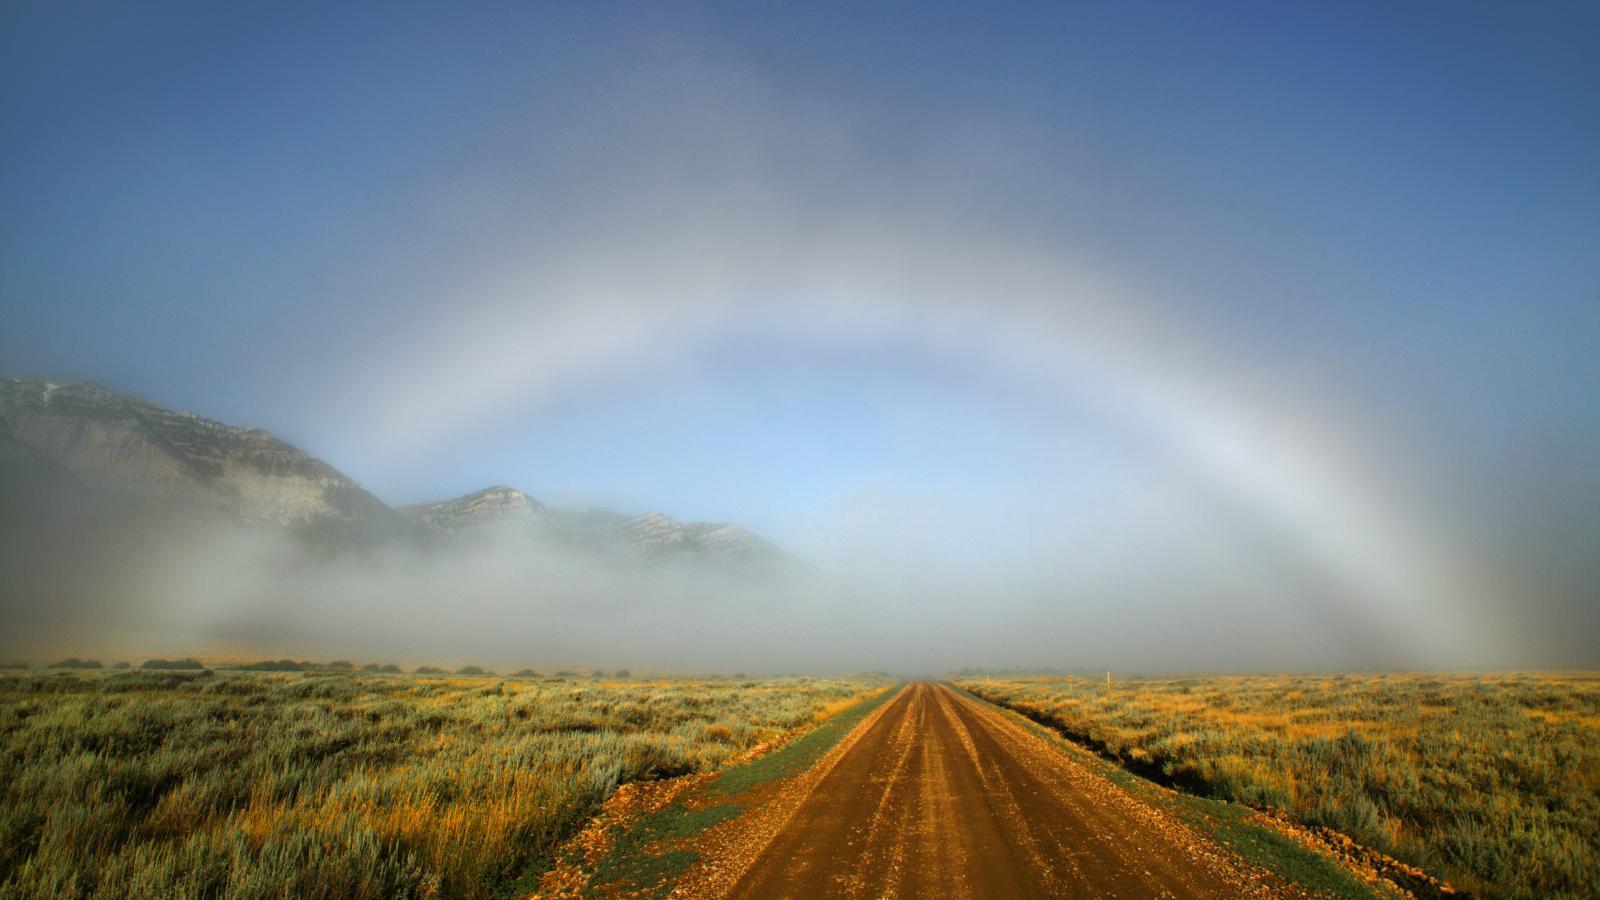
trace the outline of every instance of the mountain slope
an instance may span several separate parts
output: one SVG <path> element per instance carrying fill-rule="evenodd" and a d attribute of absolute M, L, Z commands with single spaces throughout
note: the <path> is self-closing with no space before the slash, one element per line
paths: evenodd
<path fill-rule="evenodd" d="M 537 516 L 545 508 L 542 504 L 520 491 L 504 486 L 494 486 L 453 500 L 416 504 L 399 507 L 398 512 L 411 524 L 439 534 L 451 534 L 511 519 Z"/>
<path fill-rule="evenodd" d="M 623 556 L 647 564 L 690 561 L 712 561 L 743 564 L 777 562 L 785 557 L 775 546 L 741 526 L 724 523 L 681 523 L 661 512 L 634 517 L 600 510 L 552 508 L 511 487 L 495 486 L 456 499 L 401 507 L 400 512 L 409 522 L 441 538 L 454 538 L 494 529 L 509 529 L 556 547 L 584 552 Z"/>
<path fill-rule="evenodd" d="M 86 382 L 58 383 L 40 379 L 0 379 L 0 410 L 9 440 L 18 444 L 17 459 L 49 460 L 87 488 L 120 495 L 193 504 L 201 508 L 227 511 L 248 522 L 307 527 L 321 534 L 342 537 L 387 537 L 403 531 L 403 520 L 382 502 L 331 466 L 260 429 L 233 427 L 189 413 L 179 412 Z"/>
<path fill-rule="evenodd" d="M 724 523 L 681 523 L 661 513 L 651 513 L 627 521 L 623 526 L 624 540 L 632 552 L 649 561 L 662 561 L 704 557 L 751 562 L 776 561 L 782 556 L 775 546 L 741 526 Z"/>

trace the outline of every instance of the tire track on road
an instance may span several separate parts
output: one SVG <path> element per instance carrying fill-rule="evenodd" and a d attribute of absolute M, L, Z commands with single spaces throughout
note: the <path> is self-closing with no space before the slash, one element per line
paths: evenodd
<path fill-rule="evenodd" d="M 1297 892 L 1259 868 L 1244 864 L 1221 846 L 1085 768 L 1056 746 L 1016 724 L 998 711 L 938 683 L 913 683 L 903 690 L 809 788 L 782 825 L 750 860 L 715 864 L 740 874 L 725 895 L 759 897 L 1056 897 L 1060 896 L 1181 897 L 1278 896 Z"/>

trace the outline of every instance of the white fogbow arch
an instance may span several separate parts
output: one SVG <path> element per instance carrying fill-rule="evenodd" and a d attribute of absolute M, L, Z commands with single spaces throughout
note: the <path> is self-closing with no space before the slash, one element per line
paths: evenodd
<path fill-rule="evenodd" d="M 393 389 L 377 393 L 397 398 L 378 412 L 379 435 L 397 449 L 437 440 L 443 431 L 558 392 L 590 372 L 666 365 L 733 331 L 779 340 L 795 334 L 820 345 L 910 341 L 935 354 L 1044 385 L 1069 386 L 1161 444 L 1288 537 L 1340 584 L 1352 614 L 1405 640 L 1423 665 L 1476 658 L 1505 641 L 1481 618 L 1457 612 L 1476 584 L 1461 557 L 1438 544 L 1358 461 L 1371 448 L 1356 428 L 1304 415 L 1172 321 L 1158 321 L 1134 298 L 1057 257 L 1002 241 L 859 227 L 725 241 L 723 232 L 686 230 L 673 236 L 615 240 L 605 254 L 553 254 L 480 292 L 481 298 L 430 329 L 424 346 L 404 348 L 392 366 L 371 367 Z"/>

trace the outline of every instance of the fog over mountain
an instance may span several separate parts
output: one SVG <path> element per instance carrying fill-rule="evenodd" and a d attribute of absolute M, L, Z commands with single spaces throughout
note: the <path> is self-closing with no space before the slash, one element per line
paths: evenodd
<path fill-rule="evenodd" d="M 282 526 L 303 540 L 309 548 L 331 552 L 389 542 L 426 542 L 504 526 L 584 552 L 608 551 L 649 563 L 691 559 L 752 562 L 780 560 L 778 549 L 745 529 L 725 523 L 680 523 L 660 513 L 631 516 L 599 510 L 550 508 L 515 489 L 498 485 L 460 498 L 391 509 L 333 467 L 259 429 L 230 426 L 83 382 L 60 384 L 42 379 L 0 379 L 0 434 L 15 451 L 6 461 L 10 480 L 40 482 L 31 471 L 44 466 L 60 470 L 56 477 L 74 482 L 64 491 L 80 497 L 99 491 L 123 501 L 136 499 L 248 524 Z"/>
<path fill-rule="evenodd" d="M 574 644 L 530 623 L 599 614 L 642 620 L 667 612 L 665 597 L 688 614 L 717 592 L 769 598 L 785 576 L 804 569 L 768 541 L 735 524 L 677 521 L 659 512 L 641 515 L 550 507 L 511 487 L 496 486 L 451 500 L 391 508 L 330 465 L 258 429 L 231 426 L 87 383 L 0 378 L 0 479 L 6 501 L 0 512 L 8 539 L 0 610 L 13 625 L 0 649 L 16 654 L 36 652 L 39 642 L 95 645 L 217 643 L 244 649 L 298 647 L 334 652 L 489 653 L 507 657 L 580 653 Z M 473 630 L 438 630 L 447 621 Z M 609 646 L 610 634 L 589 634 Z"/>
<path fill-rule="evenodd" d="M 4 649 L 19 654 L 135 654 L 128 646 L 488 662 L 779 670 L 1018 665 L 1151 670 L 1600 665 L 1600 194 L 1599 13 L 1584 3 L 1416 6 L 1246 4 L 1236 11 L 1157 2 L 1022 6 L 980 14 L 956 6 L 611 8 L 517 4 L 365 10 L 327 5 L 100 8 L 23 3 L 7 10 L 0 39 L 0 366 L 4 389 Z"/>

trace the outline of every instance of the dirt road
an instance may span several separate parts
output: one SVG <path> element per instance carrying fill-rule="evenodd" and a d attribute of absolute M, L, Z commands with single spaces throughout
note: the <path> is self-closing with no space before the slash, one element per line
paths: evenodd
<path fill-rule="evenodd" d="M 1293 893 L 1162 811 L 1136 799 L 1004 713 L 939 684 L 911 683 L 867 723 L 793 807 L 793 811 L 732 883 L 731 895 L 752 897 L 891 896 L 918 897 L 1240 897 Z"/>

